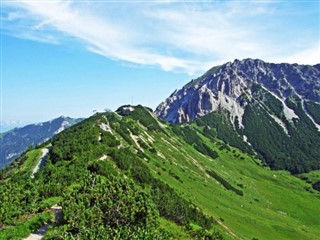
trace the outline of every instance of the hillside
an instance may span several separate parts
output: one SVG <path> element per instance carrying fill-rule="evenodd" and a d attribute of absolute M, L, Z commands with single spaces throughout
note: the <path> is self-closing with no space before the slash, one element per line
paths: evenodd
<path fill-rule="evenodd" d="M 253 156 L 229 145 L 218 139 L 214 129 L 194 123 L 187 123 L 180 125 L 172 125 L 160 120 L 148 109 L 142 107 L 123 106 L 117 112 L 99 113 L 68 129 L 63 131 L 39 147 L 24 154 L 12 164 L 0 172 L 0 202 L 0 239 L 12 238 L 17 239 L 25 237 L 46 222 L 55 220 L 48 209 L 55 204 L 62 207 L 63 218 L 58 225 L 52 224 L 46 234 L 45 239 L 63 238 L 98 239 L 198 239 L 317 239 L 320 234 L 320 208 L 320 193 L 312 189 L 311 184 L 292 176 L 287 171 L 273 171 L 263 166 L 260 160 Z M 44 149 L 50 149 L 43 167 L 31 177 Z"/>
<path fill-rule="evenodd" d="M 320 63 L 314 66 L 293 64 L 279 64 L 269 63 L 256 59 L 245 59 L 231 62 L 212 68 L 202 76 L 188 83 L 180 90 L 176 91 L 157 107 L 155 113 L 161 118 L 174 124 L 195 121 L 198 126 L 213 128 L 215 135 L 229 144 L 250 154 L 256 152 L 261 159 L 273 169 L 284 169 L 296 174 L 320 169 L 320 79 Z"/>
<path fill-rule="evenodd" d="M 50 138 L 56 134 L 73 125 L 81 121 L 83 119 L 74 119 L 67 117 L 60 117 L 49 121 L 36 124 L 31 124 L 24 127 L 14 129 L 10 131 L 2 133 L 0 136 L 1 149 L 0 150 L 0 169 L 6 166 L 18 157 L 23 152 L 29 147 L 33 147 L 46 141 Z"/>

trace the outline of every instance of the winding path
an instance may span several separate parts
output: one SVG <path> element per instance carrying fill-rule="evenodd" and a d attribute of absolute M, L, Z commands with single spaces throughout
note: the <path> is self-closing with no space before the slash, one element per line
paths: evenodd
<path fill-rule="evenodd" d="M 42 239 L 47 231 L 48 231 L 49 227 L 50 226 L 51 226 L 58 223 L 62 218 L 62 208 L 59 206 L 55 205 L 51 207 L 50 210 L 51 211 L 55 214 L 55 221 L 51 223 L 46 223 L 37 230 L 37 232 L 31 234 L 26 238 L 22 239 L 25 240 L 38 240 Z"/>
<path fill-rule="evenodd" d="M 37 173 L 43 166 L 45 162 L 46 157 L 49 151 L 49 149 L 47 148 L 43 148 L 42 150 L 41 148 L 42 154 L 40 158 L 38 163 L 33 170 L 30 177 L 33 178 L 34 178 L 35 173 Z"/>

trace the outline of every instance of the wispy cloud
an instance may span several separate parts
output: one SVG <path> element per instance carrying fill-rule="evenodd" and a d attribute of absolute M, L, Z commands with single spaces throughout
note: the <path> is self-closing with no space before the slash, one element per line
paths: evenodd
<path fill-rule="evenodd" d="M 137 64 L 158 66 L 167 71 L 182 71 L 192 74 L 204 71 L 213 65 L 218 64 L 238 58 L 253 57 L 267 60 L 294 61 L 299 58 L 302 63 L 310 63 L 319 62 L 319 55 L 313 52 L 318 49 L 310 46 L 319 45 L 319 39 L 310 39 L 313 43 L 308 42 L 292 51 L 292 47 L 299 39 L 280 43 L 279 37 L 274 31 L 282 31 L 278 25 L 275 1 L 264 2 L 250 1 L 244 3 L 234 1 L 203 3 L 175 3 L 165 2 L 147 3 L 129 2 L 115 3 L 110 2 L 98 3 L 63 1 L 20 1 L 8 2 L 4 1 L 3 6 L 5 10 L 1 17 L 5 33 L 19 37 L 39 41 L 58 44 L 63 44 L 66 39 L 80 42 L 90 51 L 108 58 Z M 304 34 L 303 39 L 308 39 Z"/>

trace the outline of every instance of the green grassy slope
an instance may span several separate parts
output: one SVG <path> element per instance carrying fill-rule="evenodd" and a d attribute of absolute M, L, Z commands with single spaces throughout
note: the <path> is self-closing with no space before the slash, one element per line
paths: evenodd
<path fill-rule="evenodd" d="M 36 174 L 34 179 L 28 179 L 28 184 L 36 185 L 37 197 L 29 199 L 35 203 L 33 208 L 20 207 L 20 213 L 14 213 L 7 202 L 7 217 L 12 219 L 2 225 L 2 229 L 22 223 L 17 220 L 33 211 L 43 212 L 42 203 L 53 197 L 62 197 L 58 204 L 71 207 L 62 208 L 66 211 L 77 205 L 72 196 L 88 191 L 79 189 L 82 184 L 102 178 L 102 185 L 113 181 L 121 185 L 123 180 L 119 182 L 114 177 L 123 179 L 136 191 L 144 192 L 151 203 L 146 203 L 155 213 L 145 215 L 146 219 L 151 219 L 152 225 L 142 225 L 152 229 L 152 234 L 180 239 L 204 238 L 205 234 L 213 239 L 297 239 L 317 239 L 320 234 L 320 193 L 311 188 L 311 184 L 293 176 L 284 171 L 273 171 L 264 167 L 258 159 L 226 144 L 217 138 L 207 134 L 208 130 L 193 123 L 180 126 L 174 126 L 158 120 L 151 112 L 139 106 L 132 112 L 119 111 L 123 116 L 113 113 L 98 114 L 59 134 L 50 141 L 52 145 L 47 162 L 43 169 Z M 28 161 L 22 161 L 15 170 L 8 168 L 1 172 L 0 191 L 7 194 L 3 181 L 12 188 L 20 188 L 24 191 L 28 191 L 28 185 L 15 172 L 22 171 L 27 165 L 34 166 Z M 48 238 L 58 235 L 67 230 L 72 234 L 83 234 L 66 212 L 62 226 L 53 227 L 48 233 Z M 126 230 L 130 233 L 136 226 L 136 221 L 130 221 L 131 227 Z M 125 200 L 137 204 L 132 199 L 136 197 L 128 188 L 128 195 L 133 194 L 132 198 Z M 170 235 L 162 235 L 161 229 L 167 229 Z M 89 229 L 89 219 L 81 223 Z M 26 154 L 30 159 L 38 150 Z M 97 187 L 97 194 L 102 190 Z"/>
<path fill-rule="evenodd" d="M 218 152 L 219 157 L 215 159 L 200 154 L 192 147 L 187 145 L 179 139 L 161 137 L 151 134 L 155 140 L 154 146 L 158 153 L 156 157 L 152 157 L 149 165 L 156 173 L 160 172 L 159 178 L 173 186 L 186 197 L 200 206 L 209 214 L 219 219 L 241 238 L 249 239 L 256 237 L 260 239 L 316 239 L 319 233 L 320 222 L 319 193 L 310 189 L 310 185 L 303 182 L 284 171 L 274 171 L 258 166 L 255 159 L 233 148 L 223 148 L 220 140 L 210 144 L 209 140 L 202 136 L 203 141 Z M 244 196 L 240 196 L 224 187 L 214 179 L 206 174 L 206 170 L 212 169 L 232 185 L 242 190 Z M 179 176 L 180 182 L 174 176 Z"/>

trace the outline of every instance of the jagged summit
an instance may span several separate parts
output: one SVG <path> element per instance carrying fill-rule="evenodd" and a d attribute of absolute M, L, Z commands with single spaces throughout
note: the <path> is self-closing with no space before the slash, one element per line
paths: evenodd
<path fill-rule="evenodd" d="M 228 110 L 231 115 L 231 119 L 233 123 L 236 117 L 241 120 L 248 99 L 252 99 L 253 88 L 258 85 L 275 96 L 283 103 L 288 120 L 297 117 L 287 107 L 284 101 L 290 97 L 294 97 L 315 102 L 320 102 L 320 64 L 314 65 L 315 66 L 282 63 L 280 64 L 268 63 L 258 59 L 247 59 L 241 60 L 236 59 L 223 65 L 212 68 L 201 77 L 188 83 L 181 89 L 175 92 L 156 108 L 155 112 L 159 117 L 173 123 L 179 123 L 192 120 L 199 116 L 202 116 L 221 108 Z"/>
<path fill-rule="evenodd" d="M 319 168 L 319 154 L 317 150 L 320 146 L 320 63 L 314 66 L 283 63 L 279 64 L 269 63 L 256 59 L 246 59 L 230 62 L 213 68 L 197 79 L 191 81 L 179 90 L 175 92 L 156 108 L 155 114 L 164 120 L 174 123 L 182 123 L 192 121 L 201 126 L 213 129 L 212 134 L 216 134 L 226 142 L 247 152 L 256 152 L 267 164 L 273 168 L 287 169 L 293 173 L 308 171 Z"/>

